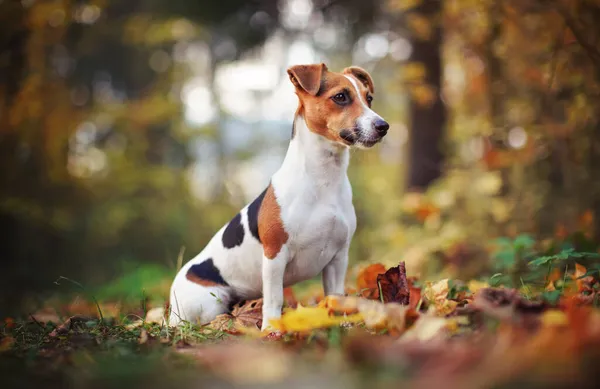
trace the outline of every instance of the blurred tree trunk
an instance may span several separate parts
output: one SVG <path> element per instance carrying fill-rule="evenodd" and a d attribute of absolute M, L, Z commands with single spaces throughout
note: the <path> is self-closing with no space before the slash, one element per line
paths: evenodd
<path fill-rule="evenodd" d="M 412 10 L 407 19 L 410 25 L 410 19 L 426 21 L 429 27 L 422 31 L 417 27 L 419 23 L 415 22 L 413 28 L 413 49 L 410 62 L 424 66 L 425 74 L 422 85 L 415 85 L 412 90 L 409 109 L 411 121 L 409 131 L 409 169 L 407 177 L 407 190 L 424 190 L 436 179 L 441 175 L 443 159 L 441 147 L 446 119 L 446 110 L 441 98 L 442 70 L 441 54 L 442 40 L 442 29 L 439 20 L 442 9 L 442 3 L 438 0 L 424 0 L 422 4 Z"/>

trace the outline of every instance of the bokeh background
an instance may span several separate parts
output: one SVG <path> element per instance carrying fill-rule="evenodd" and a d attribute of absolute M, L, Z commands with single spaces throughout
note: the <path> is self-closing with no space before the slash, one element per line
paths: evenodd
<path fill-rule="evenodd" d="M 467 278 L 495 271 L 486 246 L 494 237 L 532 236 L 539 239 L 571 236 L 582 251 L 599 241 L 600 178 L 600 3 L 596 0 L 347 0 L 219 0 L 0 0 L 0 223 L 1 235 L 0 307 L 10 312 L 31 310 L 46 299 L 78 285 L 53 282 L 62 276 L 74 280 L 101 299 L 163 299 L 178 265 L 200 251 L 213 234 L 245 204 L 262 191 L 284 158 L 297 101 L 285 70 L 293 64 L 325 62 L 332 71 L 354 64 L 371 71 L 376 85 L 374 108 L 392 124 L 385 142 L 368 151 L 353 151 L 350 172 L 359 224 L 351 249 L 351 263 L 406 261 L 409 273 L 423 277 L 441 272 Z"/>

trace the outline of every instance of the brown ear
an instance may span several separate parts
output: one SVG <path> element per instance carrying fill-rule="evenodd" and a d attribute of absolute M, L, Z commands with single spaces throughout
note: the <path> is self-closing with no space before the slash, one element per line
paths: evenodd
<path fill-rule="evenodd" d="M 374 93 L 374 86 L 373 81 L 371 77 L 367 71 L 359 67 L 355 66 L 344 68 L 343 73 L 345 74 L 349 74 L 355 77 L 372 93 Z"/>
<path fill-rule="evenodd" d="M 292 66 L 287 71 L 291 81 L 295 87 L 303 90 L 313 96 L 317 94 L 320 88 L 323 75 L 328 69 L 324 63 L 319 64 L 303 65 Z"/>

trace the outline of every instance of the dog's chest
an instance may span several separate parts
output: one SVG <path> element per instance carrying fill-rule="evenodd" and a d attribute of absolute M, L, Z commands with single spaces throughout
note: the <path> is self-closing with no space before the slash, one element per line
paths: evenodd
<path fill-rule="evenodd" d="M 351 200 L 350 186 L 345 184 L 335 191 L 322 193 L 318 196 L 298 197 L 293 201 L 283 206 L 283 220 L 289 235 L 288 245 L 290 252 L 290 259 L 284 278 L 284 283 L 288 285 L 311 278 L 319 274 L 338 252 L 348 245 L 356 227 L 356 219 Z"/>

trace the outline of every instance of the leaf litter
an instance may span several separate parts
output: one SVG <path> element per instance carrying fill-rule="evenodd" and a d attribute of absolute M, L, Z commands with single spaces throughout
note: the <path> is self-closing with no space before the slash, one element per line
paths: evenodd
<path fill-rule="evenodd" d="M 39 322 L 35 317 L 44 318 L 43 314 L 32 315 L 32 321 L 21 323 L 9 318 L 5 319 L 0 338 L 0 356 L 19 355 L 35 348 L 42 360 L 68 361 L 76 350 L 95 350 L 120 349 L 126 342 L 135 354 L 159 347 L 166 355 L 173 353 L 192 361 L 217 380 L 238 385 L 276 385 L 313 374 L 319 382 L 346 382 L 342 387 L 368 387 L 385 372 L 391 380 L 411 388 L 449 388 L 518 387 L 594 387 L 600 380 L 600 375 L 590 368 L 600 360 L 600 315 L 596 299 L 599 289 L 598 274 L 578 263 L 569 274 L 557 275 L 555 271 L 549 272 L 541 288 L 529 287 L 527 291 L 506 287 L 490 287 L 486 281 L 472 280 L 466 283 L 450 279 L 424 283 L 407 275 L 403 262 L 388 269 L 381 264 L 370 265 L 358 273 L 355 288 L 349 286 L 347 295 L 298 301 L 290 289 L 286 290 L 286 306 L 280 319 L 271 322 L 275 332 L 261 332 L 262 316 L 262 299 L 241 302 L 233 306 L 232 313 L 220 315 L 207 326 L 188 325 L 178 329 L 168 328 L 164 307 L 152 308 L 136 320 L 104 321 L 90 309 L 84 314 L 74 314 L 62 322 Z M 553 303 L 544 297 L 550 284 L 559 295 Z M 34 326 L 39 333 L 24 346 L 23 336 L 32 336 L 29 326 Z M 358 373 L 366 379 L 351 379 Z"/>

